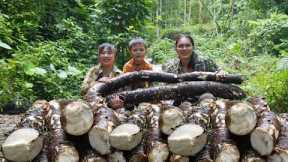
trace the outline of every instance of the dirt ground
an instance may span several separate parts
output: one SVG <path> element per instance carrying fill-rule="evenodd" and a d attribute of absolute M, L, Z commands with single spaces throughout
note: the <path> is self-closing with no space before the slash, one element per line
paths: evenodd
<path fill-rule="evenodd" d="M 21 115 L 12 115 L 0 114 L 0 147 L 11 131 L 16 127 L 16 125 L 19 121 L 20 123 Z M 4 161 L 3 157 L 2 150 L 0 152 L 0 162 Z"/>

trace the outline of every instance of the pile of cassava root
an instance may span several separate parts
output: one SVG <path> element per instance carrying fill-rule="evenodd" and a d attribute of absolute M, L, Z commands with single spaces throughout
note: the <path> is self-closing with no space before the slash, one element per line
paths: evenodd
<path fill-rule="evenodd" d="M 236 85 L 242 82 L 241 76 L 216 74 L 212 73 L 196 72 L 179 75 L 143 71 L 125 74 L 119 77 L 112 79 L 109 83 L 97 84 L 89 90 L 84 100 L 53 100 L 48 102 L 43 100 L 35 102 L 32 107 L 25 115 L 15 130 L 8 137 L 2 145 L 2 151 L 6 159 L 1 161 L 10 161 L 23 162 L 27 161 L 40 162 L 149 162 L 187 162 L 191 161 L 206 162 L 266 162 L 288 162 L 288 114 L 276 114 L 271 111 L 266 101 L 260 97 L 246 97 L 244 92 Z M 125 91 L 118 90 L 128 85 L 139 81 L 152 82 L 163 82 L 168 84 L 150 88 Z M 114 110 L 108 107 L 117 94 L 124 102 L 125 107 Z M 170 100 L 181 101 L 179 106 L 173 106 Z M 192 98 L 197 98 L 197 101 L 189 102 Z M 129 105 L 129 109 L 124 108 Z"/>

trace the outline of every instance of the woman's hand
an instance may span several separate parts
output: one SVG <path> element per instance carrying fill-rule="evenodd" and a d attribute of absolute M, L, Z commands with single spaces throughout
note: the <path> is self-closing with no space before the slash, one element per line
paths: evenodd
<path fill-rule="evenodd" d="M 110 104 L 111 108 L 115 109 L 122 108 L 124 106 L 124 102 L 120 97 L 116 95 L 117 96 L 114 96 L 111 100 Z"/>

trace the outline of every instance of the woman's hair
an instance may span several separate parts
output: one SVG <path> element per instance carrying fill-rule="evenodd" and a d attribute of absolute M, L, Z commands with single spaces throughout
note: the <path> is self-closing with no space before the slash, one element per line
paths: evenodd
<path fill-rule="evenodd" d="M 133 48 L 131 47 L 137 44 L 143 44 L 146 48 L 146 44 L 143 38 L 139 37 L 135 38 L 134 38 L 129 42 L 128 47 L 129 49 Z"/>
<path fill-rule="evenodd" d="M 115 56 L 117 54 L 117 50 L 115 46 L 113 44 L 107 43 L 103 43 L 99 45 L 98 50 L 98 54 L 99 54 L 104 50 L 106 49 L 111 50 L 115 53 Z"/>
<path fill-rule="evenodd" d="M 176 47 L 178 43 L 181 38 L 185 38 L 189 39 L 192 45 L 193 48 L 194 46 L 194 42 L 193 38 L 189 35 L 180 34 L 176 39 L 175 45 Z"/>

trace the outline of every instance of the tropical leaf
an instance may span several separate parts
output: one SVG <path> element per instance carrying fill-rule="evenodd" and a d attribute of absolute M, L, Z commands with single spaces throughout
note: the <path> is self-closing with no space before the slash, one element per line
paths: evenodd
<path fill-rule="evenodd" d="M 5 43 L 0 40 L 0 47 L 7 49 L 10 49 L 8 50 L 12 49 L 9 45 Z"/>

